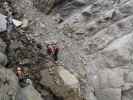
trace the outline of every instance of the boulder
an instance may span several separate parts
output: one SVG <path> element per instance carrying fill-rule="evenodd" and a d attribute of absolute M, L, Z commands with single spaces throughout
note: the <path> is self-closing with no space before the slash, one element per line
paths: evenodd
<path fill-rule="evenodd" d="M 79 86 L 79 82 L 75 76 L 73 75 L 67 70 L 62 67 L 61 66 L 58 70 L 60 78 L 61 78 L 64 84 L 64 85 L 69 86 L 71 87 L 69 88 L 78 88 Z"/>
<path fill-rule="evenodd" d="M 48 69 L 44 70 L 41 71 L 42 81 L 41 79 L 41 84 L 50 88 L 56 96 L 61 97 L 65 98 L 63 99 L 66 100 L 81 100 L 80 95 L 80 87 L 78 79 L 72 74 L 67 70 L 65 69 L 61 66 L 54 66 L 54 67 L 49 69 L 48 71 Z"/>

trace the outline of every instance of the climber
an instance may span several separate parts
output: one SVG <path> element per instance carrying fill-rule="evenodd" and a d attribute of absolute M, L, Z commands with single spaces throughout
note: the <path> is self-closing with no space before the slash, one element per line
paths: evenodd
<path fill-rule="evenodd" d="M 58 57 L 59 47 L 58 48 L 57 43 L 58 42 L 54 41 L 51 43 L 47 43 L 47 54 L 54 59 L 55 63 L 56 62 L 58 61 Z"/>
<path fill-rule="evenodd" d="M 30 85 L 32 85 L 32 80 L 31 82 L 29 70 L 26 66 L 24 69 L 24 78 L 25 84 Z"/>
<path fill-rule="evenodd" d="M 51 43 L 47 43 L 47 54 L 52 57 L 52 56 L 54 52 L 53 48 Z"/>
<path fill-rule="evenodd" d="M 12 12 L 9 12 L 7 17 L 6 18 L 7 23 L 6 24 L 7 32 L 9 33 L 15 30 L 15 26 L 13 22 L 13 19 Z"/>
<path fill-rule="evenodd" d="M 59 48 L 56 41 L 53 41 L 52 45 L 53 47 L 54 52 L 53 57 L 56 62 L 58 61 L 58 58 Z"/>
<path fill-rule="evenodd" d="M 17 67 L 16 72 L 16 74 L 18 77 L 19 82 L 22 82 L 24 77 L 23 69 L 21 67 Z"/>
<path fill-rule="evenodd" d="M 19 83 L 22 88 L 28 85 L 32 85 L 32 82 L 30 78 L 28 69 L 27 68 L 17 67 L 16 71 L 17 69 L 16 74 L 18 77 Z"/>
<path fill-rule="evenodd" d="M 26 66 L 24 69 L 24 77 L 25 79 L 30 78 L 29 70 Z"/>

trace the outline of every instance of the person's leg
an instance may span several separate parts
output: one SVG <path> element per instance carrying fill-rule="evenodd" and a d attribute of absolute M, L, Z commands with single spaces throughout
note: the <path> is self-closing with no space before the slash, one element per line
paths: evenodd
<path fill-rule="evenodd" d="M 57 61 L 58 59 L 58 54 L 56 52 L 54 55 L 54 60 Z"/>

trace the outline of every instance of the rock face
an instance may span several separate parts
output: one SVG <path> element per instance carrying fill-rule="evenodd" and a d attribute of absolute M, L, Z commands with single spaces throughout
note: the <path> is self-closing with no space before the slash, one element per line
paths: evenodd
<path fill-rule="evenodd" d="M 37 17 L 37 25 L 41 23 L 45 23 L 45 30 L 41 29 L 37 26 L 31 26 L 36 34 L 39 32 L 44 33 L 42 37 L 34 37 L 43 43 L 45 47 L 44 39 L 45 40 L 57 39 L 59 41 L 59 45 L 64 48 L 59 57 L 62 61 L 68 70 L 70 71 L 80 79 L 81 88 L 81 92 L 85 100 L 132 100 L 132 87 L 133 89 L 132 74 L 133 71 L 132 66 L 132 59 L 133 47 L 132 43 L 133 19 L 133 0 L 66 0 L 55 7 L 55 11 L 53 15 L 52 14 L 47 17 L 42 13 L 43 19 L 42 17 L 35 16 L 36 12 L 33 10 L 34 14 L 27 14 L 27 16 L 34 15 L 34 18 L 30 17 L 28 18 L 32 20 Z M 52 21 L 52 19 L 56 12 L 64 18 L 62 23 L 56 24 Z M 48 82 L 54 86 L 56 83 L 49 82 L 45 77 L 41 83 L 47 86 Z M 51 78 L 48 74 L 48 69 L 41 72 L 42 76 L 46 76 Z M 55 94 L 60 93 L 53 90 Z M 59 89 L 56 87 L 57 91 Z M 65 82 L 68 84 L 70 83 Z M 61 80 L 64 81 L 66 80 Z"/>
<path fill-rule="evenodd" d="M 63 47 L 63 51 L 60 52 L 59 59 L 63 62 L 66 69 L 73 73 L 71 74 L 67 71 L 61 68 L 57 69 L 57 75 L 52 73 L 51 69 L 42 70 L 41 73 L 42 79 L 40 84 L 50 87 L 53 92 L 58 96 L 61 96 L 67 100 L 67 96 L 75 100 L 72 94 L 67 94 L 71 88 L 76 92 L 71 92 L 76 94 L 76 98 L 78 93 L 79 87 L 80 82 L 80 91 L 85 100 L 132 100 L 133 96 L 133 81 L 132 77 L 133 73 L 133 54 L 132 56 L 133 50 L 133 1 L 131 0 L 63 0 L 60 4 L 56 3 L 56 0 L 34 0 L 36 4 L 32 4 L 32 0 L 23 0 L 28 2 L 22 2 L 22 0 L 17 0 L 17 4 L 19 4 L 18 9 L 24 10 L 26 18 L 33 21 L 33 25 L 30 26 L 34 33 L 33 36 L 39 43 L 41 42 L 44 47 L 46 46 L 44 41 L 54 39 L 58 40 L 60 46 Z M 55 23 L 53 19 L 57 12 L 64 20 L 60 23 Z M 52 9 L 53 12 L 49 15 L 46 16 L 44 13 L 37 11 L 41 9 L 45 12 Z M 64 73 L 71 75 L 67 77 L 63 75 Z M 73 77 L 73 75 L 79 78 L 79 81 Z M 21 4 L 27 4 L 25 6 Z M 26 6 L 30 4 L 30 7 Z M 52 7 L 57 4 L 54 8 Z M 47 7 L 46 9 L 43 7 Z"/>

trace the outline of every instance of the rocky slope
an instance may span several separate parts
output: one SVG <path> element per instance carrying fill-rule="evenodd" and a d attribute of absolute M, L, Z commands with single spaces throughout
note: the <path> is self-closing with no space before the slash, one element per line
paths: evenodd
<path fill-rule="evenodd" d="M 41 52 L 45 52 L 46 47 L 45 40 L 57 40 L 62 50 L 61 51 L 59 57 L 60 61 L 64 64 L 65 68 L 67 69 L 80 80 L 80 85 L 81 93 L 82 97 L 86 100 L 132 100 L 133 83 L 132 74 L 133 74 L 132 61 L 133 46 L 132 42 L 133 32 L 132 34 L 133 28 L 132 29 L 133 23 L 133 0 L 63 0 L 65 1 L 57 0 L 13 0 L 16 11 L 25 18 L 29 20 L 29 36 L 34 39 L 44 47 Z M 42 76 L 44 80 L 46 79 L 42 70 Z M 38 83 L 42 85 L 46 85 L 44 81 L 43 84 Z M 47 70 L 43 69 L 44 73 Z M 53 94 L 57 95 L 56 93 Z"/>

